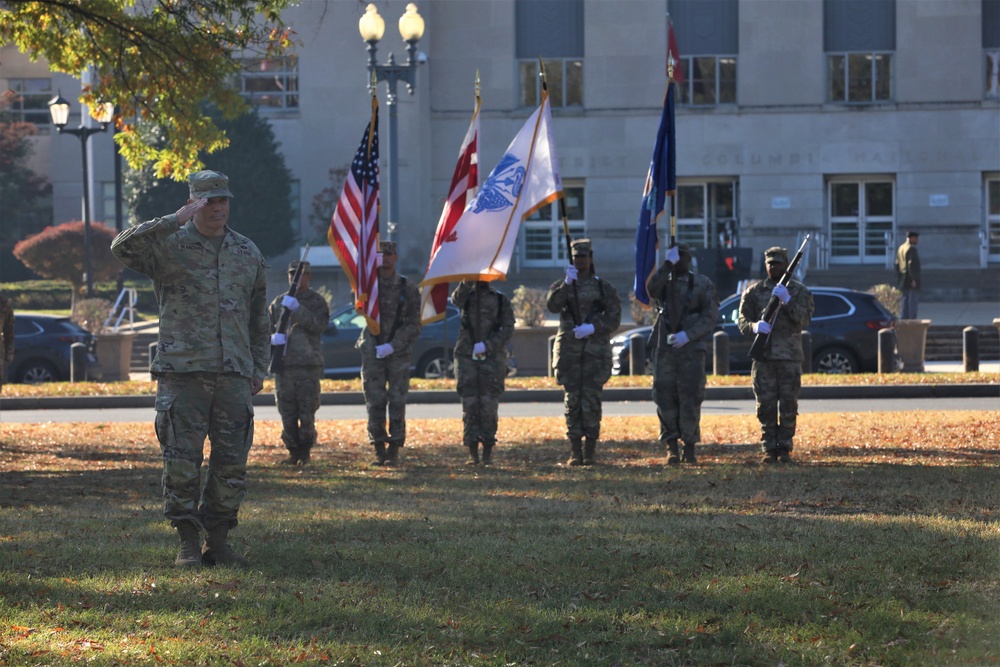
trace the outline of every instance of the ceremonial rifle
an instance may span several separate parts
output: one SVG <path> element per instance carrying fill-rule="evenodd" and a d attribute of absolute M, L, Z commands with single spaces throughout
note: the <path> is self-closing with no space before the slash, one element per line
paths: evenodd
<path fill-rule="evenodd" d="M 278 345 L 272 344 L 268 372 L 271 373 L 280 373 L 283 369 L 283 360 L 287 345 L 287 340 L 292 311 L 287 307 L 283 305 L 275 333 L 285 334 L 285 343 Z M 296 268 L 286 296 L 293 296 L 297 294 L 304 270 L 304 265 L 310 249 L 308 243 Z"/>
<path fill-rule="evenodd" d="M 787 287 L 795 270 L 803 255 L 810 238 L 810 234 L 806 234 L 805 238 L 778 283 Z M 764 351 L 769 340 L 770 332 L 766 334 L 757 333 L 748 354 L 750 358 L 756 361 L 763 361 Z M 781 304 L 780 300 L 773 293 L 760 320 L 766 321 L 773 327 Z"/>

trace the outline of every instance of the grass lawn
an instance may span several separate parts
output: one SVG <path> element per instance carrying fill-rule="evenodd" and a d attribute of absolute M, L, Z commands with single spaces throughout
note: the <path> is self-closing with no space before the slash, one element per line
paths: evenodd
<path fill-rule="evenodd" d="M 161 516 L 159 452 L 151 424 L 4 424 L 0 416 L 0 665 L 492 665 L 991 665 L 1000 661 L 1000 412 L 802 414 L 793 465 L 759 466 L 753 416 L 705 416 L 698 465 L 668 469 L 653 443 L 656 417 L 605 419 L 598 467 L 568 469 L 561 418 L 502 419 L 495 467 L 465 467 L 458 420 L 411 420 L 401 469 L 372 469 L 362 421 L 322 422 L 313 466 L 283 467 L 278 423 L 258 421 L 240 526 L 230 535 L 252 567 L 175 570 L 176 535 Z"/>

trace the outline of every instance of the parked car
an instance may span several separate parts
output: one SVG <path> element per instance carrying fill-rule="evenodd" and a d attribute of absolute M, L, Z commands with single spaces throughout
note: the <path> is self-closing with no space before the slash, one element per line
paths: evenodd
<path fill-rule="evenodd" d="M 56 381 L 66 381 L 70 380 L 71 344 L 78 342 L 87 345 L 87 377 L 92 380 L 100 378 L 101 372 L 96 356 L 96 337 L 67 317 L 30 313 L 15 313 L 14 324 L 14 341 L 15 349 L 13 361 L 6 370 L 9 380 L 15 383 L 33 384 Z"/>
<path fill-rule="evenodd" d="M 324 356 L 324 373 L 326 378 L 344 378 L 359 377 L 361 368 L 361 354 L 355 345 L 365 324 L 365 317 L 356 311 L 353 305 L 345 305 L 335 310 L 331 315 L 329 326 L 322 335 L 322 344 Z M 453 352 L 460 328 L 460 310 L 450 304 L 445 319 L 424 326 L 413 346 L 411 360 L 413 365 L 411 369 L 414 376 L 424 378 L 453 377 Z"/>
<path fill-rule="evenodd" d="M 895 327 L 895 318 L 872 294 L 843 288 L 829 287 L 810 287 L 814 300 L 815 308 L 811 322 L 807 329 L 811 336 L 812 348 L 812 370 L 816 373 L 849 373 L 877 371 L 878 355 L 878 330 Z M 729 335 L 729 353 L 730 373 L 749 373 L 752 361 L 747 356 L 754 337 L 742 335 L 738 328 L 740 294 L 734 294 L 721 301 L 719 320 L 714 331 L 723 331 Z M 613 374 L 628 374 L 630 370 L 630 337 L 636 333 L 648 337 L 653 327 L 647 326 L 633 329 L 612 338 Z M 652 372 L 649 361 L 653 350 L 647 346 L 647 372 Z M 706 357 L 709 370 L 712 366 L 711 351 Z"/>

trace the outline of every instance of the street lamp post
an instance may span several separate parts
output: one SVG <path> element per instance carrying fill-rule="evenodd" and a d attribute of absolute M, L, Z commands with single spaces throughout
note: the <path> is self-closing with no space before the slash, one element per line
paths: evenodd
<path fill-rule="evenodd" d="M 389 111 L 389 137 L 387 157 L 389 168 L 389 180 L 387 210 L 387 231 L 391 239 L 397 221 L 398 189 L 397 88 L 398 81 L 406 82 L 408 93 L 413 95 L 416 84 L 416 72 L 419 62 L 416 45 L 424 33 L 424 21 L 418 12 L 415 4 L 409 3 L 404 14 L 399 20 L 399 31 L 407 46 L 407 59 L 405 64 L 396 64 L 393 53 L 389 54 L 387 62 L 382 65 L 377 64 L 376 55 L 377 44 L 384 34 L 385 23 L 374 4 L 368 4 L 365 15 L 359 20 L 359 32 L 367 44 L 370 91 L 380 80 L 387 83 L 387 104 Z"/>
<path fill-rule="evenodd" d="M 80 138 L 82 156 L 84 239 L 84 263 L 86 290 L 87 298 L 93 298 L 93 290 L 90 227 L 91 227 L 89 186 L 89 173 L 86 147 L 87 141 L 92 135 L 106 131 L 108 125 L 112 120 L 114 112 L 114 105 L 110 103 L 101 104 L 96 107 L 94 117 L 100 124 L 99 128 L 86 127 L 81 116 L 81 125 L 77 128 L 67 128 L 70 106 L 68 101 L 58 95 L 48 102 L 48 106 L 52 122 L 60 134 L 65 133 L 74 135 Z"/>

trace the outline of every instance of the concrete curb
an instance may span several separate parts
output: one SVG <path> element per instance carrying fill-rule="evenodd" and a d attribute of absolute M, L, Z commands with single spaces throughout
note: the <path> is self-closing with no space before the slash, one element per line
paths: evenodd
<path fill-rule="evenodd" d="M 970 384 L 926 384 L 859 386 L 803 386 L 799 398 L 809 400 L 854 399 L 964 398 L 1000 398 L 1000 384 L 974 383 Z M 0 410 L 30 410 L 43 409 L 56 410 L 79 409 L 155 408 L 155 397 L 151 395 L 128 395 L 124 396 L 86 396 L 78 397 L 0 398 Z M 563 391 L 556 389 L 536 390 L 509 390 L 504 393 L 501 402 L 512 403 L 535 402 L 563 402 Z M 448 404 L 460 402 L 454 391 L 438 390 L 434 391 L 411 391 L 408 395 L 408 404 Z M 751 387 L 707 387 L 706 400 L 714 401 L 737 400 L 754 400 Z M 613 402 L 651 400 L 651 388 L 609 388 L 603 392 L 604 401 Z M 362 392 L 329 392 L 321 395 L 321 405 L 363 405 Z M 275 402 L 274 394 L 262 394 L 254 397 L 254 406 L 274 406 Z"/>

